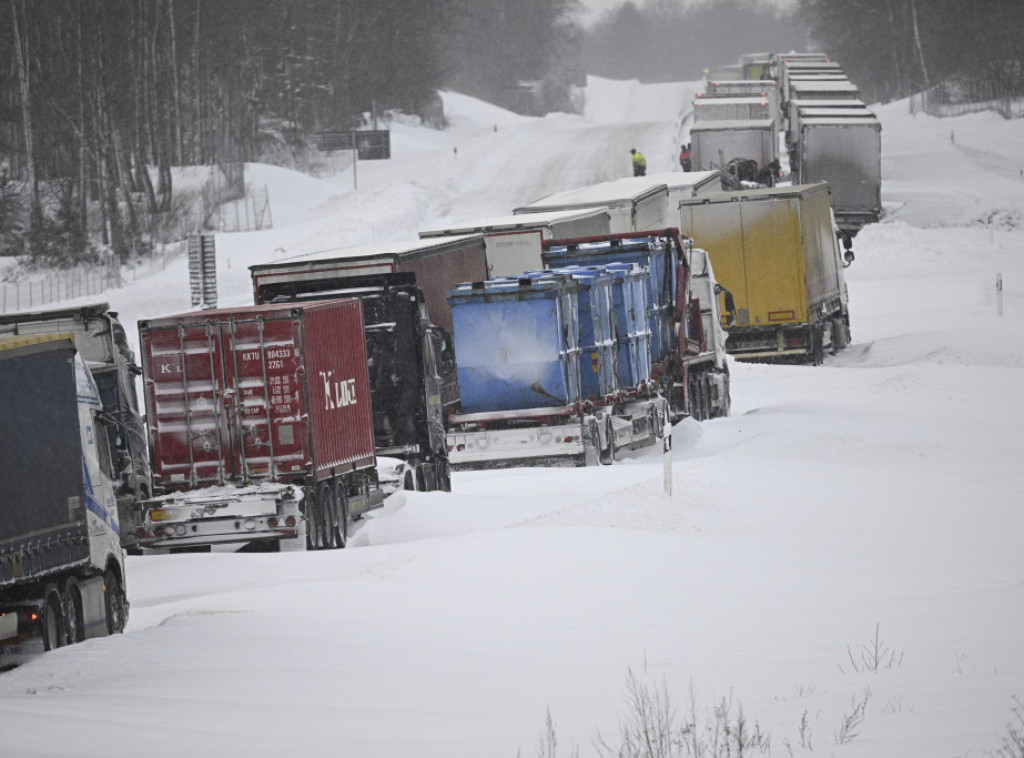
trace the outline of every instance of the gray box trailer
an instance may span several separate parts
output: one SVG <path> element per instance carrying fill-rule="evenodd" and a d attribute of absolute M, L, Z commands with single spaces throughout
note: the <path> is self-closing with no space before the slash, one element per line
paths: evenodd
<path fill-rule="evenodd" d="M 801 110 L 812 109 L 844 109 L 867 108 L 866 104 L 862 100 L 838 99 L 809 99 L 807 100 L 793 100 L 787 103 L 785 139 L 787 146 L 796 144 L 799 131 L 798 127 Z"/>
<path fill-rule="evenodd" d="M 651 178 L 642 176 L 613 180 L 553 194 L 529 204 L 512 210 L 514 215 L 529 214 L 556 211 L 591 209 L 605 209 L 609 212 L 611 233 L 626 233 L 657 228 L 664 216 L 668 193 L 667 187 L 663 184 L 652 184 Z"/>
<path fill-rule="evenodd" d="M 881 215 L 881 124 L 876 117 L 826 117 L 803 118 L 797 148 L 797 181 L 802 184 L 827 181 L 832 191 L 832 203 L 837 225 L 841 231 L 851 236 L 855 235 L 864 224 L 877 222 Z"/>
<path fill-rule="evenodd" d="M 606 236 L 611 233 L 611 214 L 605 208 L 593 208 L 489 217 L 456 223 L 419 233 L 420 239 L 477 234 L 484 235 L 487 256 L 488 278 L 515 276 L 524 272 L 543 268 L 541 253 L 543 241 L 550 240 Z"/>

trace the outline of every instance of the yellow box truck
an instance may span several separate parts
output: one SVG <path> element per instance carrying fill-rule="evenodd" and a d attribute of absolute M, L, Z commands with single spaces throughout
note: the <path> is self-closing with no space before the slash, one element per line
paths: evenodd
<path fill-rule="evenodd" d="M 852 249 L 842 254 L 831 208 L 828 183 L 820 183 L 717 193 L 679 201 L 680 230 L 710 255 L 718 283 L 728 292 L 723 314 L 735 309 L 735 322 L 725 324 L 728 330 L 727 351 L 738 360 L 823 363 L 825 349 L 833 353 L 850 343 L 848 296 L 842 268 L 853 260 Z"/>

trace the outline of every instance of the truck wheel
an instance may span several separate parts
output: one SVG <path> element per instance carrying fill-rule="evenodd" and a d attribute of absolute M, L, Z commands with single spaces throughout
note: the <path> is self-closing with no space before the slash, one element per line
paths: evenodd
<path fill-rule="evenodd" d="M 710 378 L 707 373 L 703 373 L 699 380 L 703 402 L 703 420 L 710 420 L 713 416 Z"/>
<path fill-rule="evenodd" d="M 72 577 L 67 580 L 64 589 L 66 628 L 67 644 L 74 644 L 84 640 L 84 608 L 80 589 L 76 579 Z"/>
<path fill-rule="evenodd" d="M 314 489 L 310 488 L 306 491 L 304 499 L 304 506 L 306 526 L 306 536 L 307 550 L 316 550 L 321 549 L 323 536 L 323 522 L 322 513 Z"/>
<path fill-rule="evenodd" d="M 336 499 L 332 490 L 328 485 L 322 485 L 319 490 L 318 502 L 320 503 L 323 514 L 323 527 L 321 543 L 325 549 L 334 549 L 338 547 L 337 540 L 337 517 Z"/>
<path fill-rule="evenodd" d="M 601 448 L 600 457 L 600 463 L 603 465 L 611 465 L 616 461 L 615 452 L 615 444 L 611 416 L 606 416 L 605 425 L 605 429 L 607 440 L 607 447 Z"/>
<path fill-rule="evenodd" d="M 407 491 L 415 491 L 417 488 L 417 478 L 415 475 L 413 470 L 409 469 L 405 473 L 403 480 L 403 489 Z"/>
<path fill-rule="evenodd" d="M 123 632 L 125 624 L 125 599 L 123 587 L 119 578 L 113 569 L 108 569 L 104 577 L 104 595 L 107 632 L 112 635 Z"/>
<path fill-rule="evenodd" d="M 816 326 L 811 328 L 811 359 L 812 365 L 817 366 L 822 365 L 824 360 L 823 335 L 819 327 Z"/>
<path fill-rule="evenodd" d="M 346 548 L 347 543 L 347 533 L 349 516 L 348 497 L 343 483 L 339 482 L 336 499 L 336 523 L 334 529 L 334 546 L 340 549 Z"/>
<path fill-rule="evenodd" d="M 436 472 L 437 486 L 438 490 L 446 492 L 451 492 L 451 480 L 450 465 L 446 457 L 441 457 L 436 460 L 435 466 Z"/>
<path fill-rule="evenodd" d="M 43 612 L 43 636 L 44 650 L 48 651 L 64 646 L 66 642 L 66 621 L 64 613 L 64 605 L 56 588 L 49 588 L 45 598 Z"/>
<path fill-rule="evenodd" d="M 439 488 L 436 475 L 436 467 L 434 462 L 422 465 L 424 482 L 424 491 L 435 491 Z"/>

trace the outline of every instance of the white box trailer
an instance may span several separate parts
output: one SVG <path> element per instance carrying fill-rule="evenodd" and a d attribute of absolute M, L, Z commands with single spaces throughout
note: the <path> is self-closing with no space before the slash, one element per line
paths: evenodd
<path fill-rule="evenodd" d="M 657 228 L 664 216 L 668 193 L 667 187 L 663 184 L 653 184 L 649 177 L 626 177 L 553 194 L 513 210 L 514 215 L 542 213 L 556 211 L 606 209 L 610 216 L 610 230 L 612 234 L 632 232 Z"/>
<path fill-rule="evenodd" d="M 419 232 L 420 239 L 477 234 L 483 234 L 487 253 L 488 278 L 519 275 L 524 272 L 543 268 L 541 256 L 543 241 L 550 240 L 606 236 L 611 233 L 611 214 L 606 208 L 593 208 L 489 217 L 451 224 L 445 227 Z"/>
<path fill-rule="evenodd" d="M 860 100 L 861 96 L 858 88 L 847 79 L 836 80 L 804 79 L 791 82 L 787 93 L 784 93 L 784 100 L 786 104 L 793 100 Z"/>
<path fill-rule="evenodd" d="M 695 123 L 690 129 L 691 153 L 694 166 L 697 170 L 723 169 L 732 160 L 738 158 L 754 160 L 761 168 L 778 158 L 778 142 L 775 122 L 770 116 L 762 119 L 745 121 L 715 121 Z"/>
<path fill-rule="evenodd" d="M 738 120 L 750 121 L 776 117 L 776 115 L 767 96 L 748 96 L 697 97 L 693 102 L 693 118 L 695 124 L 709 121 Z"/>
<path fill-rule="evenodd" d="M 862 100 L 838 99 L 808 99 L 806 100 L 791 100 L 787 105 L 785 139 L 787 145 L 792 145 L 796 143 L 799 132 L 798 125 L 801 109 L 840 109 L 867 108 L 866 104 Z"/>
<path fill-rule="evenodd" d="M 677 227 L 679 222 L 678 207 L 681 200 L 715 193 L 735 187 L 736 183 L 731 176 L 719 169 L 704 171 L 678 172 L 657 172 L 646 177 L 654 184 L 665 185 L 667 192 L 667 200 L 662 218 L 652 226 L 636 231 L 649 231 Z"/>
<path fill-rule="evenodd" d="M 839 64 L 831 61 L 788 61 L 781 66 L 779 80 L 784 100 L 788 98 L 790 83 L 795 79 L 809 75 L 822 74 L 846 76 Z"/>
<path fill-rule="evenodd" d="M 758 97 L 766 100 L 770 111 L 777 120 L 781 118 L 780 97 L 780 89 L 777 81 L 769 79 L 759 79 L 761 80 L 707 81 L 704 93 L 698 93 L 697 98 L 701 99 L 743 97 Z"/>
<path fill-rule="evenodd" d="M 877 222 L 881 214 L 881 124 L 876 117 L 825 117 L 803 118 L 797 146 L 797 171 L 795 180 L 801 184 L 825 181 L 829 183 L 837 226 L 843 233 L 854 236 L 864 224 Z"/>

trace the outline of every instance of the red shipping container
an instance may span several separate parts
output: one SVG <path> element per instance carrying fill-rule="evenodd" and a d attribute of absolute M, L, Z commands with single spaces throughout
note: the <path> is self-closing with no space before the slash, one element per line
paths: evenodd
<path fill-rule="evenodd" d="M 164 492 L 221 484 L 271 481 L 303 484 L 375 465 L 373 428 L 361 300 L 346 299 L 300 304 L 284 304 L 198 311 L 139 322 L 139 330 L 154 487 Z"/>

